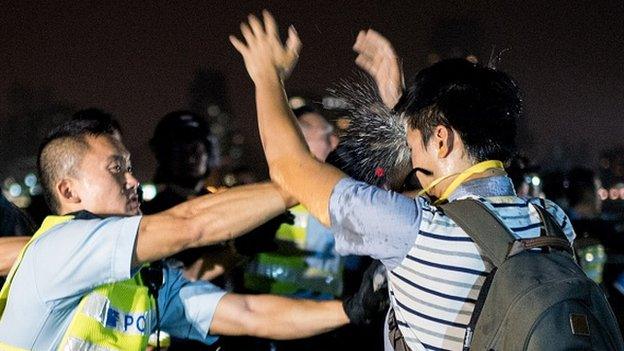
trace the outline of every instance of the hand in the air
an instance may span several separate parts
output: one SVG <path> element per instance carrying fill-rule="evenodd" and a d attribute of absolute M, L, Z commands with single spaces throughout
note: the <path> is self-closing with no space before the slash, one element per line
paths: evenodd
<path fill-rule="evenodd" d="M 355 62 L 361 68 L 373 77 L 377 85 L 380 96 L 385 105 L 389 108 L 393 108 L 401 97 L 404 86 L 404 79 L 401 64 L 391 43 L 386 38 L 376 31 L 371 29 L 360 31 L 353 48 L 358 55 Z"/>
<path fill-rule="evenodd" d="M 232 44 L 243 57 L 245 64 L 247 70 L 254 83 L 258 84 L 261 79 L 273 78 L 277 75 L 280 79 L 285 80 L 290 74 L 297 63 L 301 46 L 301 42 L 296 31 L 293 26 L 289 27 L 287 40 L 284 46 L 279 37 L 279 33 L 276 21 L 268 11 L 263 10 L 263 19 L 264 25 L 255 15 L 250 15 L 247 23 L 241 23 L 241 32 L 245 40 L 245 43 L 232 35 L 229 38 Z"/>

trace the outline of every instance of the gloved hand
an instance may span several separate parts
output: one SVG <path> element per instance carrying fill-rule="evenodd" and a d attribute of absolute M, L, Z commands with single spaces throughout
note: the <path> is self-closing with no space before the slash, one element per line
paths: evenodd
<path fill-rule="evenodd" d="M 389 300 L 386 273 L 386 269 L 380 261 L 374 260 L 364 273 L 360 287 L 354 295 L 347 297 L 343 299 L 343 307 L 351 322 L 356 325 L 365 325 L 370 324 L 375 317 L 386 312 L 389 305 Z"/>

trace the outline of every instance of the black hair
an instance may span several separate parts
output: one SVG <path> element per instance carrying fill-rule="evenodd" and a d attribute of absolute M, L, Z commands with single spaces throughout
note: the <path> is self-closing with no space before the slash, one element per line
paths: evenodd
<path fill-rule="evenodd" d="M 54 212 L 58 212 L 60 208 L 59 204 L 54 195 L 54 191 L 53 187 L 59 176 L 63 176 L 63 172 L 72 172 L 75 165 L 82 157 L 84 151 L 88 146 L 85 139 L 86 136 L 114 135 L 115 129 L 109 120 L 93 119 L 73 119 L 63 123 L 52 129 L 40 145 L 37 158 L 37 168 L 42 184 L 44 196 L 48 205 Z"/>
<path fill-rule="evenodd" d="M 447 59 L 439 62 L 428 68 L 421 70 L 404 93 L 394 110 L 399 113 L 405 114 L 410 128 L 419 130 L 422 134 L 423 142 L 427 144 L 436 126 L 441 125 L 449 127 L 458 132 L 471 158 L 476 162 L 492 159 L 507 161 L 515 152 L 516 121 L 522 114 L 521 100 L 518 88 L 514 80 L 504 73 L 463 59 Z"/>
<path fill-rule="evenodd" d="M 172 149 L 176 146 L 198 141 L 203 143 L 209 158 L 216 158 L 215 153 L 219 151 L 215 141 L 211 136 L 210 128 L 208 122 L 200 115 L 191 111 L 183 110 L 167 113 L 158 123 L 153 136 L 149 142 L 150 147 L 158 163 L 154 177 L 154 182 L 159 183 L 166 183 L 176 181 L 170 173 L 166 166 L 171 161 L 172 155 Z M 196 182 L 193 178 L 190 182 Z"/>
<path fill-rule="evenodd" d="M 158 122 L 153 136 L 150 141 L 150 147 L 158 160 L 161 154 L 166 153 L 171 146 L 180 143 L 186 143 L 198 140 L 204 142 L 207 150 L 210 155 L 212 146 L 209 141 L 210 131 L 209 125 L 204 118 L 194 112 L 181 110 L 168 113 Z"/>
<path fill-rule="evenodd" d="M 89 108 L 78 111 L 72 115 L 72 120 L 95 120 L 105 124 L 111 124 L 112 128 L 122 134 L 121 126 L 117 120 L 109 113 L 101 109 L 97 108 Z"/>

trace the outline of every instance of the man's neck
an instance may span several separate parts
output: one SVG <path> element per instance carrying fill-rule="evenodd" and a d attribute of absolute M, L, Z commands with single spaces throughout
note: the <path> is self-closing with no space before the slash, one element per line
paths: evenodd
<path fill-rule="evenodd" d="M 454 182 L 458 176 L 476 164 L 465 161 L 460 163 L 453 167 L 448 167 L 448 169 L 442 177 L 447 177 L 430 190 L 429 194 L 434 197 L 438 198 L 442 197 L 448 188 Z M 462 183 L 477 179 L 490 177 L 504 175 L 507 173 L 502 169 L 492 168 L 494 169 L 488 169 L 482 172 L 476 173 L 471 175 L 462 182 Z"/>
<path fill-rule="evenodd" d="M 439 165 L 438 171 L 434 173 L 433 177 L 433 181 L 436 181 L 438 179 L 446 177 L 446 178 L 439 182 L 434 188 L 430 189 L 429 194 L 432 196 L 439 198 L 444 192 L 448 187 L 455 179 L 461 173 L 474 165 L 474 163 L 462 158 L 457 160 L 448 160 L 444 163 Z"/>

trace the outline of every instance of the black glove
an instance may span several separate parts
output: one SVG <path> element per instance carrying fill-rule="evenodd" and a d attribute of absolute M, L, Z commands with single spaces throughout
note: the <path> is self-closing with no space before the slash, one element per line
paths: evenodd
<path fill-rule="evenodd" d="M 380 261 L 374 260 L 364 273 L 359 289 L 354 295 L 347 297 L 343 300 L 343 307 L 351 322 L 356 325 L 367 325 L 371 323 L 373 319 L 381 314 L 385 313 L 389 305 L 389 301 L 386 274 L 386 269 Z"/>

